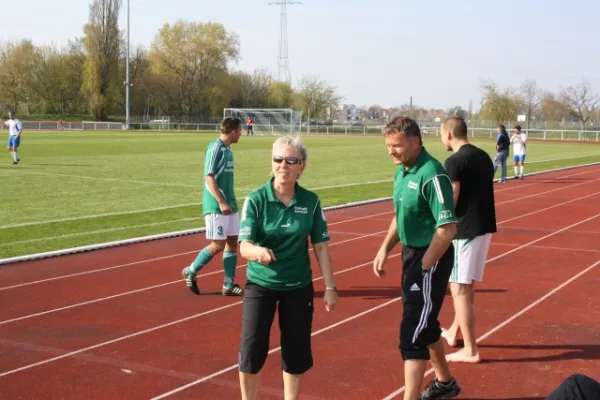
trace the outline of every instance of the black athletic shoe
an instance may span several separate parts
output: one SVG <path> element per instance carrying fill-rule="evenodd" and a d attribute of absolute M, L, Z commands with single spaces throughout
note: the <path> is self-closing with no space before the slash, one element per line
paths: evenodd
<path fill-rule="evenodd" d="M 222 290 L 222 294 L 225 296 L 243 296 L 244 292 L 242 288 L 237 284 L 234 284 L 232 287 L 228 288 L 224 286 L 223 286 Z"/>
<path fill-rule="evenodd" d="M 449 399 L 454 398 L 460 394 L 461 390 L 454 378 L 446 384 L 442 384 L 436 378 L 428 384 L 425 388 L 421 395 L 421 400 L 426 400 Z"/>
<path fill-rule="evenodd" d="M 182 275 L 184 279 L 187 286 L 194 294 L 199 295 L 200 293 L 196 280 L 196 276 L 188 272 L 188 270 L 186 266 L 182 271 Z"/>

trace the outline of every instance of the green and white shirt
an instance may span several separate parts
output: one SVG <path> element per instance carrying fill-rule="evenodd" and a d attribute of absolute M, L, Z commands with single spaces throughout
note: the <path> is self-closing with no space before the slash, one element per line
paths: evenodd
<path fill-rule="evenodd" d="M 277 259 L 266 266 L 252 260 L 248 262 L 247 279 L 259 285 L 274 290 L 292 290 L 308 286 L 312 281 L 312 272 L 309 251 L 309 239 L 312 244 L 324 243 L 330 241 L 326 219 L 319 198 L 315 193 L 304 188 L 297 184 L 295 196 L 287 207 L 275 197 L 272 187 L 273 177 L 264 186 L 249 194 L 245 201 L 242 211 L 239 235 L 239 241 L 250 241 L 259 246 L 271 249 Z"/>
<path fill-rule="evenodd" d="M 221 192 L 234 213 L 238 211 L 237 203 L 234 191 L 234 165 L 233 154 L 229 146 L 225 145 L 219 138 L 209 143 L 205 153 L 204 172 L 205 176 L 212 174 L 215 178 Z M 222 214 L 218 203 L 205 182 L 203 193 L 203 215 L 211 213 Z"/>
<path fill-rule="evenodd" d="M 437 228 L 442 225 L 449 223 L 457 222 L 453 200 L 453 188 L 449 177 L 442 164 L 428 153 L 423 147 L 416 161 L 408 170 L 401 164 L 396 170 L 393 197 L 397 220 L 398 233 L 402 244 L 409 247 L 428 247 Z"/>

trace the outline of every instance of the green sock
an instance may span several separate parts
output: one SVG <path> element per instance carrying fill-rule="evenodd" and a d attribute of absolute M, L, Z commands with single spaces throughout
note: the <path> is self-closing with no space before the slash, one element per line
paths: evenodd
<path fill-rule="evenodd" d="M 189 271 L 195 274 L 200 270 L 207 264 L 210 262 L 213 257 L 213 256 L 208 250 L 208 248 L 205 248 L 201 250 L 196 258 L 189 268 L 188 267 Z"/>
<path fill-rule="evenodd" d="M 224 285 L 226 288 L 230 288 L 234 285 L 235 275 L 237 264 L 237 253 L 230 251 L 224 251 L 223 254 L 224 279 Z"/>

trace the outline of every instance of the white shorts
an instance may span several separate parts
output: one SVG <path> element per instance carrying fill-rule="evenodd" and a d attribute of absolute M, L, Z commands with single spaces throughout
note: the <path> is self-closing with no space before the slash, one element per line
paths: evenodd
<path fill-rule="evenodd" d="M 474 281 L 482 281 L 488 252 L 493 234 L 489 233 L 484 235 L 478 236 L 473 239 L 454 239 L 453 242 L 455 254 L 454 260 L 455 260 L 453 269 L 449 281 L 451 283 L 470 284 Z"/>
<path fill-rule="evenodd" d="M 239 212 L 227 215 L 219 214 L 205 214 L 206 238 L 209 240 L 225 240 L 229 237 L 234 236 L 238 236 L 240 223 Z"/>

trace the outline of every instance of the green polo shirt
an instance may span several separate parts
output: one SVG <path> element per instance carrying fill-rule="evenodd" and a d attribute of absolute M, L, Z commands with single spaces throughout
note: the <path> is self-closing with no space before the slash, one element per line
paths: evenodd
<path fill-rule="evenodd" d="M 416 161 L 408 170 L 402 165 L 397 168 L 395 176 L 393 198 L 397 221 L 397 227 L 401 243 L 406 246 L 413 247 L 427 247 L 430 243 L 436 230 L 439 226 L 457 221 L 455 215 L 453 200 L 453 191 L 450 179 L 443 165 L 429 154 L 423 147 Z"/>
<path fill-rule="evenodd" d="M 325 216 L 318 195 L 296 184 L 296 194 L 287 207 L 275 197 L 271 184 L 273 178 L 262 187 L 249 194 L 245 201 L 242 211 L 238 241 L 250 241 L 259 246 L 268 248 L 272 250 L 277 260 L 267 265 L 252 261 L 248 261 L 247 274 L 247 279 L 267 288 L 274 290 L 293 290 L 309 285 L 312 281 L 312 274 L 309 250 L 309 239 L 312 244 L 324 243 L 329 241 L 329 235 Z"/>

